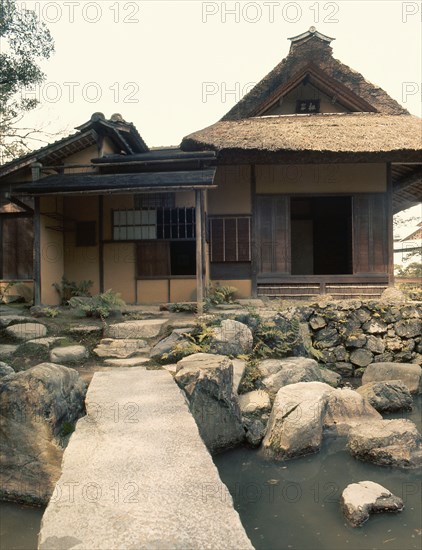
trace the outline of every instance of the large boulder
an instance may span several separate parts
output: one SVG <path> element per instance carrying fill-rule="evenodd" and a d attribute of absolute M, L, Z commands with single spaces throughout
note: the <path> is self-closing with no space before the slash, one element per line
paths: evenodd
<path fill-rule="evenodd" d="M 352 455 L 356 458 L 363 461 L 372 462 L 379 465 L 389 465 L 404 468 L 414 468 L 420 466 L 422 461 L 421 444 L 421 436 L 414 423 L 409 420 L 402 419 L 386 420 L 378 420 L 374 419 L 369 422 L 366 422 L 351 429 L 348 436 L 347 446 Z"/>
<path fill-rule="evenodd" d="M 165 354 L 170 354 L 176 345 L 181 342 L 186 341 L 186 335 L 192 332 L 192 328 L 177 328 L 179 329 L 174 329 L 170 335 L 159 341 L 156 345 L 152 347 L 150 354 L 151 358 L 161 358 Z"/>
<path fill-rule="evenodd" d="M 210 340 L 210 347 L 213 352 L 224 355 L 229 355 L 234 356 L 248 354 L 252 351 L 253 339 L 252 333 L 249 327 L 243 323 L 230 319 L 226 319 L 221 322 L 220 326 L 216 327 Z"/>
<path fill-rule="evenodd" d="M 327 397 L 335 390 L 330 386 L 321 382 L 301 382 L 283 387 L 278 391 L 268 423 L 267 431 L 263 441 L 263 446 L 265 454 L 276 459 L 287 459 L 319 451 L 322 440 L 323 430 L 323 421 L 325 413 Z"/>
<path fill-rule="evenodd" d="M 21 341 L 26 341 L 38 338 L 46 337 L 47 333 L 47 328 L 43 324 L 31 322 L 26 322 L 8 326 L 5 330 L 6 334 L 16 340 Z"/>
<path fill-rule="evenodd" d="M 4 377 L 0 382 L 0 398 L 2 405 L 0 420 L 0 499 L 24 502 L 35 504 L 46 504 L 51 496 L 56 482 L 60 475 L 60 469 L 63 450 L 63 436 L 83 414 L 86 386 L 75 370 L 59 365 L 48 363 L 43 363 L 24 371 Z"/>
<path fill-rule="evenodd" d="M 354 390 L 347 388 L 334 390 L 327 398 L 326 409 L 324 420 L 324 430 L 331 435 L 342 436 L 346 435 L 352 427 L 358 425 L 363 421 L 374 419 L 382 419 L 381 415 L 375 410 L 367 400 Z"/>
<path fill-rule="evenodd" d="M 15 373 L 14 369 L 7 364 L 3 362 L 0 361 L 0 378 L 2 378 L 11 374 L 13 374 Z"/>
<path fill-rule="evenodd" d="M 422 393 L 422 369 L 419 365 L 408 363 L 379 362 L 368 365 L 364 373 L 362 379 L 362 385 L 372 382 L 401 380 L 413 394 Z"/>
<path fill-rule="evenodd" d="M 281 388 L 290 384 L 295 384 L 301 382 L 307 382 L 322 381 L 322 377 L 321 372 L 316 361 L 310 358 L 296 357 L 291 357 L 284 359 L 270 359 L 262 361 L 257 365 L 262 377 L 262 385 L 268 392 L 274 396 Z"/>
<path fill-rule="evenodd" d="M 371 514 L 383 512 L 399 512 L 403 510 L 404 504 L 402 499 L 392 494 L 389 490 L 378 484 L 371 481 L 361 481 L 361 482 L 350 484 L 344 490 L 341 497 L 341 505 L 344 516 L 353 527 L 358 527 L 368 520 Z"/>
<path fill-rule="evenodd" d="M 0 315 L 0 327 L 4 328 L 7 327 L 12 324 L 23 323 L 31 320 L 32 319 L 24 316 L 16 315 L 9 314 L 11 315 Z"/>
<path fill-rule="evenodd" d="M 242 416 L 242 420 L 246 433 L 246 439 L 248 443 L 255 447 L 259 445 L 264 437 L 271 407 L 271 401 L 268 394 L 262 390 L 255 390 L 239 396 L 239 404 Z"/>
<path fill-rule="evenodd" d="M 397 381 L 385 382 L 370 382 L 358 388 L 357 392 L 366 398 L 375 409 L 380 412 L 393 412 L 412 409 L 413 400 L 409 390 L 405 384 L 402 381 L 398 380 Z"/>
<path fill-rule="evenodd" d="M 148 339 L 157 337 L 160 333 L 163 326 L 167 321 L 166 319 L 150 319 L 148 320 L 139 320 L 127 321 L 110 325 L 107 327 L 105 336 L 115 339 Z"/>
<path fill-rule="evenodd" d="M 184 358 L 177 363 L 177 371 L 175 377 L 176 382 L 186 393 L 191 411 L 197 424 L 201 436 L 210 452 L 215 453 L 235 446 L 242 442 L 245 434 L 243 429 L 240 410 L 237 397 L 233 390 L 233 365 L 227 357 L 220 355 L 197 353 Z"/>

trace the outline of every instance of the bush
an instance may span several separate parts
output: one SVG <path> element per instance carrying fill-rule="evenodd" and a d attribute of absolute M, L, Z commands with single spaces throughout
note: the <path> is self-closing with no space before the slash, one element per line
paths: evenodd
<path fill-rule="evenodd" d="M 206 301 L 207 302 L 212 305 L 227 304 L 232 304 L 236 302 L 234 298 L 237 291 L 235 287 L 226 286 L 222 286 L 217 283 L 214 287 L 209 287 L 208 291 L 208 295 Z"/>
<path fill-rule="evenodd" d="M 110 289 L 105 292 L 91 297 L 74 297 L 69 300 L 71 307 L 77 308 L 83 311 L 87 317 L 97 317 L 103 319 L 108 317 L 114 311 L 120 311 L 127 304 L 120 298 L 120 294 L 116 293 Z"/>
<path fill-rule="evenodd" d="M 89 290 L 93 285 L 93 281 L 89 280 L 84 280 L 77 283 L 69 280 L 64 276 L 63 276 L 60 283 L 53 283 L 52 285 L 56 290 L 60 297 L 62 305 L 67 305 L 72 297 L 83 297 L 92 296 Z"/>

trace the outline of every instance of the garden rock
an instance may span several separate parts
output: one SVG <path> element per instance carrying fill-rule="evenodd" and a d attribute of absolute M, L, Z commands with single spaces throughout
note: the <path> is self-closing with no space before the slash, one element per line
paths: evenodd
<path fill-rule="evenodd" d="M 246 361 L 239 359 L 234 358 L 236 359 L 231 359 L 231 360 L 233 367 L 233 389 L 236 394 L 238 392 L 241 381 L 246 368 Z"/>
<path fill-rule="evenodd" d="M 159 341 L 151 350 L 150 354 L 152 358 L 161 358 L 165 354 L 169 354 L 173 349 L 175 345 L 181 342 L 186 340 L 186 334 L 192 333 L 192 328 L 185 328 L 174 329 L 171 334 L 167 337 Z"/>
<path fill-rule="evenodd" d="M 349 432 L 347 446 L 352 455 L 359 460 L 370 462 L 380 465 L 396 466 L 402 468 L 416 468 L 422 464 L 421 437 L 414 423 L 409 420 L 402 419 L 388 420 L 378 420 L 374 419 L 369 422 L 353 427 Z"/>
<path fill-rule="evenodd" d="M 76 336 L 87 335 L 101 335 L 103 330 L 101 326 L 95 325 L 80 325 L 69 328 L 69 333 Z"/>
<path fill-rule="evenodd" d="M 26 322 L 8 326 L 5 330 L 6 334 L 15 339 L 21 341 L 26 341 L 38 338 L 46 337 L 47 333 L 47 328 L 42 324 L 36 323 Z"/>
<path fill-rule="evenodd" d="M 250 353 L 252 351 L 253 337 L 252 333 L 249 327 L 243 323 L 231 319 L 227 319 L 222 321 L 220 326 L 215 328 L 213 332 L 213 335 L 210 340 L 210 346 L 212 351 L 219 354 L 236 356 Z"/>
<path fill-rule="evenodd" d="M 394 328 L 395 332 L 399 337 L 404 338 L 412 338 L 416 337 L 421 336 L 422 332 L 422 321 L 419 319 L 404 319 L 394 324 Z"/>
<path fill-rule="evenodd" d="M 74 345 L 70 346 L 58 347 L 52 349 L 50 353 L 50 360 L 54 363 L 75 363 L 83 361 L 89 357 L 89 353 L 85 346 L 79 345 Z"/>
<path fill-rule="evenodd" d="M 300 357 L 292 357 L 284 359 L 269 359 L 260 362 L 257 366 L 262 376 L 262 385 L 271 395 L 275 395 L 281 387 L 291 384 L 295 384 L 301 382 L 322 381 L 322 377 L 321 372 L 316 361 L 312 359 Z"/>
<path fill-rule="evenodd" d="M 240 444 L 244 438 L 244 432 L 241 419 L 241 415 L 237 397 L 233 390 L 233 365 L 227 357 L 220 355 L 197 353 L 184 358 L 177 363 L 177 371 L 175 377 L 176 382 L 186 393 L 191 411 L 197 424 L 201 436 L 210 452 L 215 453 Z"/>
<path fill-rule="evenodd" d="M 325 320 L 322 316 L 317 316 L 310 317 L 309 323 L 312 329 L 314 330 L 318 330 L 325 327 L 327 324 Z"/>
<path fill-rule="evenodd" d="M 404 504 L 402 499 L 392 494 L 389 490 L 382 486 L 371 481 L 361 481 L 361 482 L 350 484 L 344 490 L 341 497 L 341 505 L 344 516 L 353 527 L 358 527 L 368 520 L 371 514 L 383 512 L 399 512 L 403 510 Z"/>
<path fill-rule="evenodd" d="M 65 337 L 43 337 L 45 338 L 40 338 L 32 340 L 29 340 L 19 346 L 19 352 L 24 354 L 26 349 L 32 349 L 28 346 L 34 346 L 48 350 L 61 341 L 65 340 Z"/>
<path fill-rule="evenodd" d="M 110 338 L 106 338 L 101 340 L 98 346 L 93 350 L 96 355 L 102 358 L 127 358 L 138 355 L 149 353 L 149 347 L 144 340 L 130 339 L 119 340 Z"/>
<path fill-rule="evenodd" d="M 365 398 L 354 390 L 347 388 L 334 390 L 327 398 L 326 409 L 324 420 L 324 431 L 330 435 L 342 436 L 347 435 L 351 428 L 365 421 L 373 419 L 382 419 L 381 415 L 377 412 Z"/>
<path fill-rule="evenodd" d="M 106 336 L 115 339 L 150 339 L 158 336 L 163 326 L 168 321 L 165 319 L 151 319 L 147 320 L 141 320 L 127 321 L 110 325 L 106 328 Z"/>
<path fill-rule="evenodd" d="M 327 397 L 334 391 L 332 387 L 321 382 L 301 382 L 283 387 L 278 391 L 268 423 L 266 434 L 263 441 L 263 447 L 265 454 L 276 459 L 287 459 L 316 452 L 320 449 L 323 431 L 323 420 L 325 413 Z"/>
<path fill-rule="evenodd" d="M 4 328 L 10 326 L 8 325 L 15 324 L 24 323 L 30 321 L 31 321 L 31 319 L 27 317 L 18 315 L 0 315 L 0 327 Z"/>
<path fill-rule="evenodd" d="M 65 423 L 72 425 L 83 415 L 86 386 L 75 370 L 59 365 L 43 363 L 22 372 L 3 378 L 0 382 L 0 396 L 2 403 L 2 414 L 0 418 L 0 499 L 24 502 L 32 504 L 45 505 L 51 496 L 56 482 L 60 475 L 60 469 L 63 451 L 61 447 L 61 432 Z"/>
<path fill-rule="evenodd" d="M 381 338 L 371 335 L 367 337 L 366 348 L 370 351 L 376 354 L 383 354 L 385 350 L 385 344 L 384 342 Z"/>
<path fill-rule="evenodd" d="M 318 331 L 315 337 L 315 341 L 318 345 L 317 347 L 321 349 L 325 348 L 329 348 L 337 346 L 340 342 L 340 337 L 336 329 L 332 328 L 325 328 L 319 331 Z"/>
<path fill-rule="evenodd" d="M 0 378 L 2 378 L 11 374 L 15 374 L 15 373 L 14 369 L 5 363 L 4 362 L 0 362 Z"/>
<path fill-rule="evenodd" d="M 256 390 L 243 394 L 239 396 L 239 405 L 242 415 L 249 414 L 260 414 L 263 412 L 267 412 L 271 410 L 271 402 L 269 396 L 265 391 L 261 390 Z"/>
<path fill-rule="evenodd" d="M 338 386 L 341 380 L 341 375 L 329 369 L 320 369 L 321 378 L 323 382 L 335 388 Z"/>
<path fill-rule="evenodd" d="M 373 359 L 373 355 L 369 350 L 361 349 L 355 349 L 350 355 L 350 362 L 355 365 L 359 367 L 365 367 L 371 363 Z"/>
<path fill-rule="evenodd" d="M 380 412 L 395 412 L 403 410 L 411 410 L 413 402 L 410 392 L 406 385 L 402 381 L 398 380 L 397 381 L 385 382 L 370 382 L 358 388 L 357 392 L 366 398 L 375 409 Z"/>
<path fill-rule="evenodd" d="M 401 380 L 413 394 L 422 393 L 422 370 L 419 365 L 407 363 L 378 362 L 380 363 L 373 363 L 367 367 L 362 379 L 362 385 L 372 382 L 394 381 Z"/>
<path fill-rule="evenodd" d="M 0 360 L 5 359 L 10 359 L 18 348 L 18 346 L 16 345 L 2 344 L 4 345 L 0 345 Z"/>
<path fill-rule="evenodd" d="M 401 303 L 406 301 L 406 299 L 404 293 L 400 290 L 394 287 L 388 287 L 382 292 L 381 296 L 380 301 L 387 303 Z"/>
<path fill-rule="evenodd" d="M 363 325 L 363 327 L 364 331 L 370 334 L 382 334 L 387 332 L 387 327 L 386 323 L 381 320 L 375 319 L 372 318 Z"/>
<path fill-rule="evenodd" d="M 362 333 L 362 334 L 350 334 L 346 340 L 345 345 L 349 348 L 361 348 L 365 345 L 367 341 L 367 337 Z"/>
<path fill-rule="evenodd" d="M 246 439 L 249 444 L 253 447 L 258 447 L 262 441 L 265 435 L 266 429 L 266 423 L 265 423 L 258 419 L 253 419 L 246 429 Z"/>

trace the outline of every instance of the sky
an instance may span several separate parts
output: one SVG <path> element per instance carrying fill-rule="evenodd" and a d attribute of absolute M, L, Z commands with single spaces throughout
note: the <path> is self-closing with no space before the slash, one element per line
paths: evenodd
<path fill-rule="evenodd" d="M 87 121 L 94 112 L 103 112 L 107 118 L 118 111 L 126 121 L 133 122 L 149 146 L 177 145 L 185 135 L 215 123 L 255 84 L 288 54 L 290 43 L 288 39 L 313 27 L 336 40 L 332 42 L 335 57 L 384 89 L 412 113 L 421 116 L 421 2 L 377 1 L 243 1 L 229 2 L 201 1 L 55 0 L 23 1 L 18 4 L 34 10 L 48 26 L 55 41 L 55 54 L 41 65 L 46 77 L 44 84 L 23 92 L 26 97 L 38 97 L 41 105 L 24 121 L 29 125 L 48 127 L 48 131 L 69 133 L 74 127 Z"/>
<path fill-rule="evenodd" d="M 114 113 L 120 113 L 124 119 L 135 124 L 149 147 L 179 144 L 184 136 L 215 123 L 248 91 L 288 54 L 290 43 L 288 39 L 314 27 L 319 31 L 335 39 L 332 43 L 334 57 L 364 75 L 366 79 L 380 86 L 414 115 L 421 116 L 422 81 L 421 38 L 422 4 L 414 1 L 379 0 L 295 1 L 217 1 L 143 0 L 139 1 L 119 0 L 18 0 L 18 5 L 34 10 L 51 31 L 55 44 L 55 54 L 40 65 L 47 76 L 42 85 L 23 91 L 25 97 L 38 97 L 41 105 L 25 118 L 25 125 L 44 129 L 55 136 L 48 141 L 54 141 L 88 120 L 94 112 L 103 112 L 107 119 Z M 409 215 L 420 216 L 421 208 L 416 206 Z"/>

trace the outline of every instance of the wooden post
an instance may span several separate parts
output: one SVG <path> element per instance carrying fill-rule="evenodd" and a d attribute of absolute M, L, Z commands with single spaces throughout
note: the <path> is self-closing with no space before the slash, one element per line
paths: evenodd
<path fill-rule="evenodd" d="M 34 305 L 41 305 L 41 256 L 40 213 L 40 198 L 35 196 L 34 203 L 34 211 L 33 224 L 34 238 L 33 261 L 34 294 Z"/>
<path fill-rule="evenodd" d="M 257 245 L 257 216 L 256 193 L 256 173 L 255 166 L 253 163 L 250 168 L 251 205 L 251 212 L 252 216 L 251 221 L 251 281 L 252 298 L 257 298 L 257 281 L 258 261 L 257 252 L 258 254 Z"/>
<path fill-rule="evenodd" d="M 393 203 L 392 205 L 393 197 L 392 170 L 390 161 L 387 165 L 387 235 L 388 242 L 387 251 L 387 260 L 388 278 L 388 282 L 389 286 L 394 286 L 394 244 L 393 229 L 394 231 L 393 222 Z"/>
<path fill-rule="evenodd" d="M 103 220 L 104 204 L 102 194 L 98 198 L 98 228 L 99 250 L 99 281 L 100 293 L 104 293 L 104 245 L 103 241 L 104 239 L 103 235 L 104 231 L 103 224 Z M 136 285 L 136 279 L 135 282 Z"/>
<path fill-rule="evenodd" d="M 197 310 L 198 314 L 203 314 L 204 298 L 204 290 L 203 267 L 203 225 L 202 227 L 203 209 L 202 190 L 195 190 L 195 211 L 196 233 L 196 272 L 197 294 Z"/>

